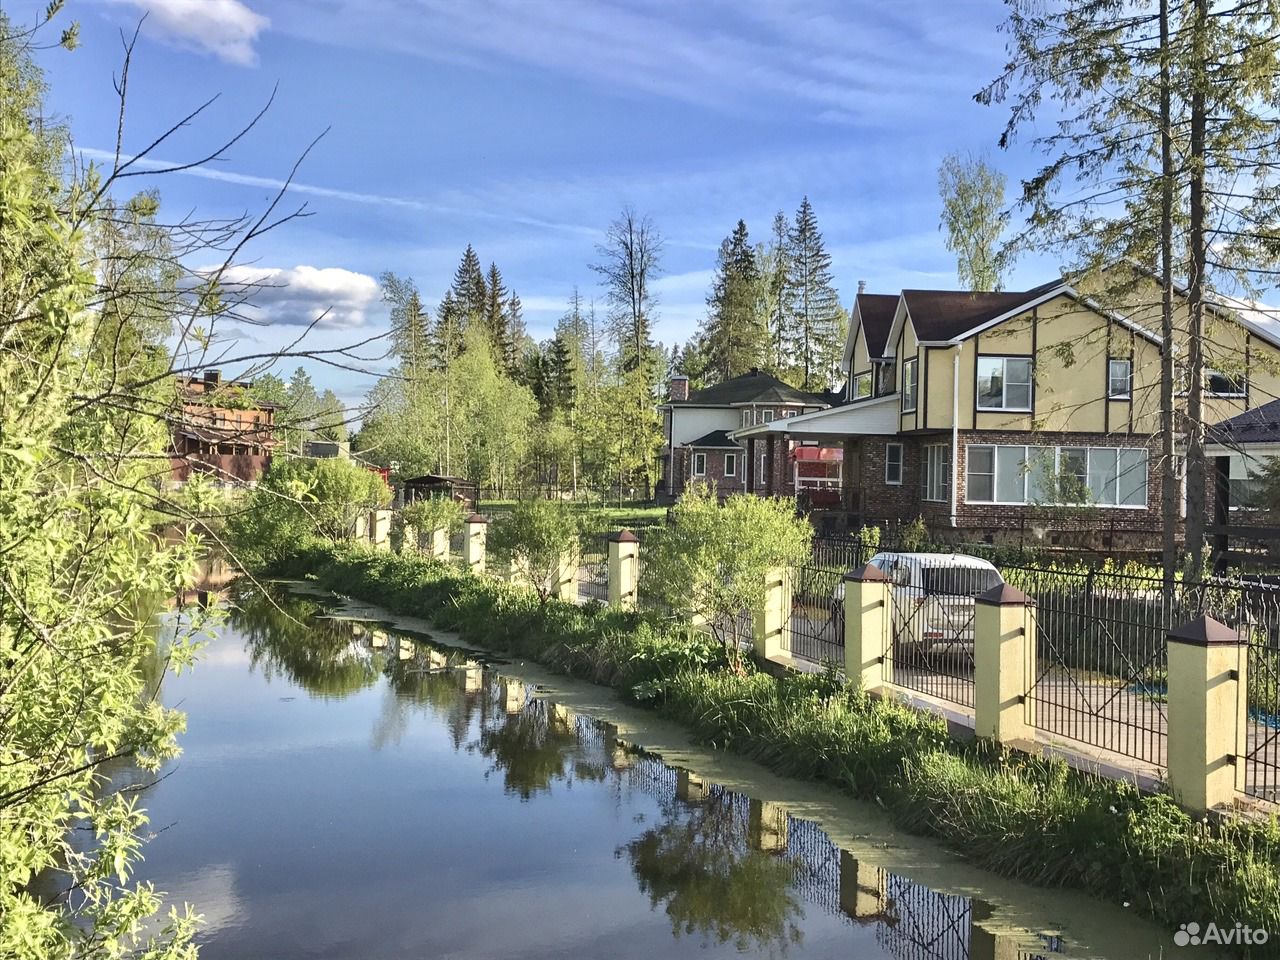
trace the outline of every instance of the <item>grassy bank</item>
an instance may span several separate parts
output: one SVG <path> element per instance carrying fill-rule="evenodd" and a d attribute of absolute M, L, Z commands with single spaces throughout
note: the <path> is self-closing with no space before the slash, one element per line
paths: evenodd
<path fill-rule="evenodd" d="M 1166 796 L 1143 796 L 1133 786 L 1072 771 L 1065 764 L 1007 754 L 988 744 L 952 740 L 938 718 L 865 695 L 834 676 L 738 674 L 726 670 L 723 653 L 707 638 L 648 616 L 552 602 L 542 609 L 530 593 L 466 574 L 427 558 L 314 546 L 301 548 L 273 574 L 313 579 L 326 588 L 433 622 L 473 642 L 545 664 L 561 672 L 607 684 L 685 724 L 704 742 L 748 756 L 783 774 L 828 782 L 883 806 L 904 828 L 940 839 L 971 862 L 1024 882 L 1078 889 L 1176 927 L 1191 920 L 1228 926 L 1239 923 L 1272 931 L 1271 943 L 1243 956 L 1280 956 L 1280 825 L 1194 822 Z"/>

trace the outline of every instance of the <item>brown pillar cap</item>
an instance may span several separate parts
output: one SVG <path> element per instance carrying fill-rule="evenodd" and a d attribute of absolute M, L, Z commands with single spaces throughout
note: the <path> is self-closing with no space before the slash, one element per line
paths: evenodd
<path fill-rule="evenodd" d="M 483 515 L 476 513 L 474 513 L 467 517 L 465 522 L 469 524 L 486 524 L 489 522 L 488 518 Z"/>
<path fill-rule="evenodd" d="M 868 564 L 863 567 L 856 570 L 852 570 L 848 572 L 843 576 L 843 580 L 847 582 L 862 582 L 885 581 L 889 579 L 883 571 L 871 564 Z"/>
<path fill-rule="evenodd" d="M 976 602 L 986 605 L 998 606 L 1013 605 L 1032 605 L 1035 601 L 1023 592 L 1007 584 L 1002 584 L 986 591 L 976 597 Z"/>
<path fill-rule="evenodd" d="M 1244 642 L 1237 631 L 1207 615 L 1203 615 L 1176 627 L 1167 634 L 1168 640 L 1193 646 L 1206 646 L 1237 644 Z"/>
<path fill-rule="evenodd" d="M 609 542 L 628 543 L 639 543 L 638 537 L 633 532 L 628 529 L 610 534 L 608 538 Z"/>

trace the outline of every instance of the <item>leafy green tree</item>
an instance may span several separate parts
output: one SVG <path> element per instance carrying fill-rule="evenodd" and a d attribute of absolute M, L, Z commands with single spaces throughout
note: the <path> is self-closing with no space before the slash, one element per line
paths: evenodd
<path fill-rule="evenodd" d="M 341 401 L 332 390 L 326 389 L 318 399 L 314 427 L 314 432 L 317 438 L 335 442 L 344 442 L 348 440 L 347 412 Z"/>
<path fill-rule="evenodd" d="M 228 521 L 228 540 L 237 556 L 251 566 L 266 565 L 296 549 L 298 541 L 318 537 L 333 543 L 348 539 L 354 534 L 357 519 L 372 510 L 388 506 L 392 494 L 379 475 L 348 458 L 308 459 L 277 457 L 260 480 L 243 507 Z"/>
<path fill-rule="evenodd" d="M 391 306 L 390 319 L 392 344 L 404 373 L 415 379 L 421 376 L 429 365 L 431 325 L 429 316 L 422 303 L 418 289 L 412 279 L 400 277 L 390 272 L 384 272 L 379 279 L 384 298 Z"/>
<path fill-rule="evenodd" d="M 518 500 L 508 514 L 493 525 L 489 535 L 489 545 L 498 559 L 511 563 L 526 576 L 544 609 L 551 597 L 566 558 L 576 558 L 580 550 L 580 534 L 579 519 L 571 507 L 562 500 Z"/>
<path fill-rule="evenodd" d="M 402 524 L 413 528 L 420 538 L 434 531 L 443 529 L 451 532 L 461 529 L 466 515 L 462 504 L 450 497 L 434 496 L 416 500 L 399 510 L 399 518 Z"/>
<path fill-rule="evenodd" d="M 693 484 L 673 508 L 668 524 L 651 532 L 645 544 L 645 561 L 641 591 L 661 601 L 683 618 L 703 622 L 724 647 L 732 663 L 741 666 L 740 646 L 751 638 L 751 626 L 742 613 L 758 608 L 764 598 L 766 577 L 772 569 L 794 567 L 809 558 L 813 528 L 796 514 L 794 500 L 741 494 L 730 495 L 722 504 L 709 486 Z"/>
<path fill-rule="evenodd" d="M 806 196 L 798 209 L 788 235 L 788 273 L 784 295 L 790 326 L 796 338 L 796 361 L 801 389 L 819 391 L 829 386 L 833 363 L 842 347 L 839 341 L 839 300 L 832 284 L 831 263 L 811 204 Z"/>
<path fill-rule="evenodd" d="M 951 153 L 944 158 L 938 172 L 939 191 L 942 202 L 940 229 L 946 229 L 946 248 L 956 255 L 958 276 L 961 287 L 971 291 L 1000 291 L 1002 287 L 1007 255 L 1000 242 L 1006 219 L 1003 208 L 1006 178 L 983 157 Z"/>
<path fill-rule="evenodd" d="M 758 301 L 761 279 L 745 222 L 740 219 L 732 234 L 723 241 L 720 248 L 711 292 L 707 299 L 708 313 L 699 341 L 705 343 L 708 373 L 718 382 L 733 378 L 761 365 L 768 339 L 767 326 Z"/>
<path fill-rule="evenodd" d="M 146 287 L 134 298 L 108 280 L 113 269 L 101 261 L 95 217 L 119 207 L 93 199 L 107 184 L 93 171 L 72 182 L 64 181 L 65 130 L 43 122 L 44 79 L 30 57 L 31 32 L 16 32 L 0 12 L 0 372 L 0 646 L 0 956 L 22 960 L 135 956 L 159 960 L 191 958 L 196 921 L 189 909 L 160 918 L 161 896 L 150 884 L 133 881 L 147 819 L 136 794 L 113 788 L 105 774 L 112 762 L 127 760 L 152 773 L 176 752 L 184 717 L 155 698 L 155 661 L 183 670 L 193 658 L 186 627 L 168 639 L 159 659 L 150 615 L 154 596 L 173 596 L 192 580 L 198 544 L 192 535 L 164 544 L 153 531 L 154 473 L 169 458 L 166 419 L 176 403 L 158 333 L 168 326 L 155 308 L 178 292 Z M 131 347 L 119 355 L 96 333 L 108 327 Z M 39 898 L 33 885 L 38 876 L 68 896 Z M 104 246 L 113 255 L 124 252 L 128 239 L 117 235 Z M 150 200 L 137 209 L 140 223 L 149 219 Z M 94 842 L 72 842 L 80 830 Z M 73 46 L 74 28 L 63 33 Z"/>

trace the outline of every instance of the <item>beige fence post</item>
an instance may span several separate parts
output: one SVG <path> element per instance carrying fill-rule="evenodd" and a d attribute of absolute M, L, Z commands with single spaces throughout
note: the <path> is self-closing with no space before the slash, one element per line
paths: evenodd
<path fill-rule="evenodd" d="M 551 586 L 551 596 L 566 602 L 576 602 L 578 594 L 577 580 L 579 561 L 576 553 L 567 553 L 562 556 L 557 570 L 555 574 L 555 581 Z"/>
<path fill-rule="evenodd" d="M 848 572 L 843 579 L 843 599 L 845 618 L 845 666 L 847 678 L 868 692 L 882 688 L 885 684 L 885 665 L 890 643 L 892 615 L 892 586 L 884 572 L 869 564 L 860 569 Z"/>
<path fill-rule="evenodd" d="M 428 545 L 430 557 L 447 561 L 449 554 L 449 532 L 447 528 L 438 528 L 430 532 Z"/>
<path fill-rule="evenodd" d="M 1190 810 L 1201 813 L 1233 801 L 1243 777 L 1243 766 L 1237 758 L 1247 727 L 1247 645 L 1237 632 L 1210 617 L 1202 616 L 1169 632 L 1167 640 L 1167 754 L 1168 780 L 1175 799 Z"/>
<path fill-rule="evenodd" d="M 636 608 L 638 596 L 638 538 L 629 530 L 623 530 L 610 536 L 608 540 L 608 606 L 631 610 Z"/>
<path fill-rule="evenodd" d="M 974 677 L 975 731 L 978 736 L 991 738 L 1000 743 L 1034 739 L 1035 719 L 1030 695 L 1036 672 L 1036 602 L 1020 590 L 1005 584 L 987 591 L 977 597 L 974 621 Z"/>
<path fill-rule="evenodd" d="M 841 910 L 848 916 L 856 920 L 866 921 L 883 917 L 882 903 L 883 885 L 883 873 L 877 866 L 859 860 L 843 848 L 840 852 L 838 900 Z"/>
<path fill-rule="evenodd" d="M 368 540 L 368 515 L 363 513 L 356 517 L 353 532 L 353 539 L 357 541 L 364 541 Z"/>
<path fill-rule="evenodd" d="M 419 550 L 418 531 L 410 524 L 404 524 L 401 546 L 400 550 L 401 554 L 415 553 Z"/>
<path fill-rule="evenodd" d="M 760 606 L 752 612 L 754 649 L 756 658 L 766 660 L 789 656 L 791 651 L 791 627 L 792 591 L 789 571 L 784 568 L 773 568 L 766 572 L 764 596 Z"/>
<path fill-rule="evenodd" d="M 473 573 L 480 574 L 484 572 L 486 560 L 487 518 L 479 514 L 473 514 L 466 518 L 464 526 L 463 555 L 463 562 L 467 569 Z"/>
<path fill-rule="evenodd" d="M 390 535 L 391 510 L 375 510 L 370 515 L 370 538 L 375 548 L 387 551 L 390 547 Z"/>

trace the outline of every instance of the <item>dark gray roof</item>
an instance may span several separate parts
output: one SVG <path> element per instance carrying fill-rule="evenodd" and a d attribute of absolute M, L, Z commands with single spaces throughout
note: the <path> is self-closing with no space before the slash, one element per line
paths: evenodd
<path fill-rule="evenodd" d="M 955 338 L 982 324 L 1033 300 L 1040 294 L 1034 292 L 1004 293 L 923 290 L 903 290 L 902 295 L 905 300 L 918 339 L 928 341 L 943 341 Z"/>
<path fill-rule="evenodd" d="M 673 405 L 730 405 L 736 403 L 792 403 L 818 405 L 825 403 L 819 396 L 799 390 L 756 368 L 746 373 L 726 381 L 691 393 L 687 401 L 672 401 Z"/>
<path fill-rule="evenodd" d="M 729 438 L 727 431 L 723 430 L 716 430 L 684 445 L 694 448 L 730 448 L 739 449 L 740 445 Z"/>
<path fill-rule="evenodd" d="M 887 338 L 893 322 L 899 300 L 899 295 L 871 294 L 863 292 L 857 295 L 856 304 L 861 320 L 862 331 L 867 344 L 868 356 L 873 359 L 884 356 Z"/>
<path fill-rule="evenodd" d="M 1252 444 L 1270 444 L 1280 442 L 1280 400 L 1273 400 L 1263 405 L 1243 412 L 1220 423 L 1208 427 L 1206 432 L 1208 441 L 1226 446 L 1238 446 Z"/>

